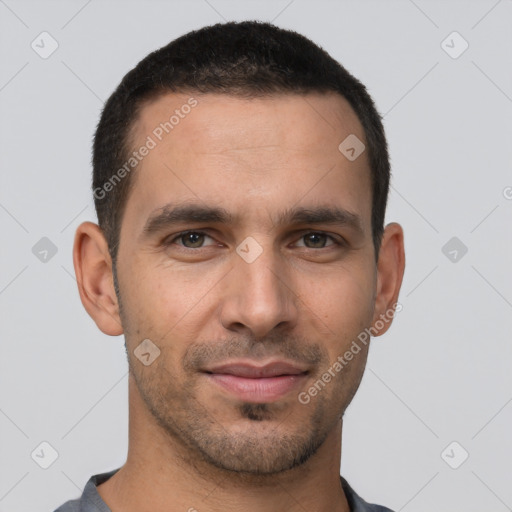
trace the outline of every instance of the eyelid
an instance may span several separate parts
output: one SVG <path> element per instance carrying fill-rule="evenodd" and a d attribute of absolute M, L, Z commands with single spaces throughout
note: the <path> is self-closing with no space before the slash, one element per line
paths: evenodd
<path fill-rule="evenodd" d="M 308 229 L 306 230 L 302 230 L 298 233 L 299 235 L 298 241 L 302 240 L 306 235 L 311 234 L 320 234 L 326 236 L 329 240 L 333 242 L 333 245 L 342 246 L 347 245 L 347 241 L 342 237 L 338 235 L 338 236 L 332 233 L 320 230 Z M 314 248 L 305 247 L 306 249 L 317 250 L 325 248 L 325 247 L 321 248 L 314 249 Z M 331 246 L 326 246 L 327 248 Z"/>
<path fill-rule="evenodd" d="M 185 235 L 191 233 L 202 235 L 211 239 L 211 241 L 215 239 L 205 231 L 200 229 L 189 229 L 166 237 L 163 241 L 163 245 L 170 245 L 174 243 Z M 196 250 L 205 247 L 194 248 L 190 248 L 185 246 L 181 244 L 177 244 L 186 249 Z"/>
<path fill-rule="evenodd" d="M 338 237 L 334 234 L 320 230 L 308 229 L 304 229 L 294 233 L 293 237 L 298 237 L 294 243 L 295 244 L 309 234 L 318 234 L 325 235 L 329 240 L 333 242 L 333 245 L 342 246 L 346 246 L 347 242 L 344 238 L 338 235 Z M 203 235 L 213 240 L 216 240 L 203 229 L 188 229 L 166 237 L 163 241 L 163 245 L 169 245 L 174 243 L 186 234 L 193 233 Z M 206 246 L 195 248 L 190 248 L 181 244 L 177 244 L 181 247 L 192 250 L 197 250 L 206 247 Z M 317 251 L 324 248 L 311 248 L 303 246 L 304 248 Z"/>

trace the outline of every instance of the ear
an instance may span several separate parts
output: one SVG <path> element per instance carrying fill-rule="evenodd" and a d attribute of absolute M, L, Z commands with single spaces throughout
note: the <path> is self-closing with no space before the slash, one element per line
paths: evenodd
<path fill-rule="evenodd" d="M 108 249 L 108 244 L 99 226 L 91 222 L 84 222 L 76 229 L 73 252 L 73 262 L 81 301 L 88 313 L 102 332 L 115 337 L 123 333 L 119 312 L 119 308 L 113 281 L 112 262 Z"/>
<path fill-rule="evenodd" d="M 400 225 L 396 223 L 390 223 L 385 228 L 382 239 L 377 266 L 377 283 L 374 314 L 372 324 L 372 332 L 376 332 L 375 336 L 379 336 L 385 333 L 390 327 L 395 311 L 399 311 L 401 307 L 396 307 L 401 286 L 405 267 L 404 238 L 403 231 Z"/>

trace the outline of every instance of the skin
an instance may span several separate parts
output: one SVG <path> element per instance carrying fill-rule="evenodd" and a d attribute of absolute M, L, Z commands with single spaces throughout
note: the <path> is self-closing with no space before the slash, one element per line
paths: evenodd
<path fill-rule="evenodd" d="M 365 141 L 363 128 L 347 102 L 336 94 L 281 95 L 248 100 L 222 95 L 193 93 L 199 104 L 139 163 L 122 222 L 117 268 L 120 297 L 114 291 L 111 261 L 104 236 L 97 225 L 86 221 L 76 230 L 74 262 L 82 304 L 101 330 L 108 335 L 125 335 L 129 364 L 129 449 L 126 464 L 97 490 L 113 512 L 195 510 L 200 512 L 242 510 L 249 511 L 349 511 L 339 479 L 343 414 L 358 387 L 367 361 L 367 345 L 307 404 L 299 403 L 297 392 L 308 390 L 365 329 L 370 327 L 397 302 L 405 265 L 402 227 L 394 222 L 386 226 L 377 263 L 372 240 L 370 171 L 366 152 L 351 163 L 337 148 L 350 133 Z M 307 367 L 308 373 L 300 388 L 269 404 L 247 403 L 214 384 L 200 369 L 233 357 L 261 362 L 282 357 Z M 148 219 L 170 203 L 222 207 L 234 216 L 233 223 L 182 221 L 145 236 L 143 229 Z M 134 133 L 137 148 L 177 108 L 186 103 L 190 95 L 172 93 L 152 101 L 143 108 Z M 279 213 L 294 208 L 338 207 L 359 216 L 360 230 L 347 224 L 278 222 Z M 147 367 L 133 353 L 143 339 L 151 339 L 161 354 Z M 249 264 L 235 250 L 248 237 L 254 237 L 263 252 Z M 208 236 L 181 237 L 177 235 L 186 230 L 198 230 Z M 390 327 L 386 321 L 379 335 Z"/>

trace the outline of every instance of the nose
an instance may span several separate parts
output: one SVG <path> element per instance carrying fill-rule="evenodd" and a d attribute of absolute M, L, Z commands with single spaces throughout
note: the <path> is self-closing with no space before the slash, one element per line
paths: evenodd
<path fill-rule="evenodd" d="M 233 269 L 228 275 L 228 281 L 221 309 L 221 321 L 224 328 L 231 331 L 251 335 L 256 338 L 262 338 L 275 329 L 293 329 L 297 323 L 298 313 L 297 303 L 298 299 L 292 285 L 288 282 L 286 270 L 278 255 L 273 254 L 273 250 L 267 247 L 255 261 L 247 262 L 237 254 L 234 254 L 235 263 Z"/>

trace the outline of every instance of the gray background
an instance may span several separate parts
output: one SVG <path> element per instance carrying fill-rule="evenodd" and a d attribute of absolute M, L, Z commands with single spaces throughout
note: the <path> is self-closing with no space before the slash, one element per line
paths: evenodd
<path fill-rule="evenodd" d="M 0 297 L 2 339 L 0 365 L 0 512 L 48 511 L 79 494 L 90 475 L 121 466 L 127 451 L 127 370 L 122 337 L 112 339 L 99 332 L 79 301 L 71 255 L 75 227 L 84 220 L 95 220 L 90 185 L 90 141 L 103 103 L 121 79 L 143 56 L 189 30 L 225 20 L 259 19 L 297 30 L 321 45 L 367 85 L 385 119 L 394 172 L 387 221 L 399 221 L 405 229 L 407 264 L 400 301 L 404 305 L 389 333 L 374 341 L 362 386 L 345 417 L 342 472 L 361 495 L 401 511 L 512 511 L 512 386 L 510 328 L 512 301 L 512 239 L 510 225 L 512 206 L 511 142 L 512 128 L 512 4 L 511 0 L 453 1 L 245 1 L 201 0 L 185 2 L 0 1 L 1 74 L 0 79 L 0 170 L 0 220 L 4 241 L 1 254 Z M 58 49 L 45 60 L 31 48 L 32 40 L 49 50 L 51 41 L 38 36 L 45 30 L 58 42 Z M 51 240 L 59 252 L 40 261 L 43 236 Z M 59 455 L 47 470 L 38 465 L 51 462 L 51 449 L 39 444 L 46 440 Z M 452 237 L 459 239 L 443 250 Z"/>

